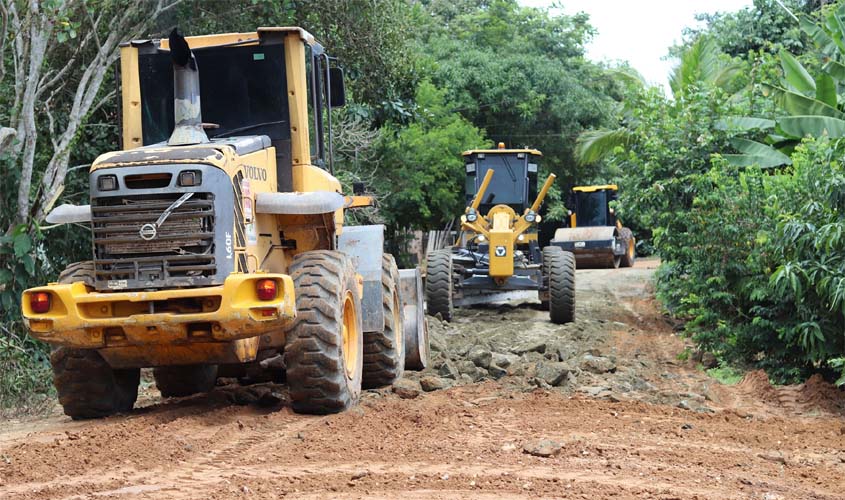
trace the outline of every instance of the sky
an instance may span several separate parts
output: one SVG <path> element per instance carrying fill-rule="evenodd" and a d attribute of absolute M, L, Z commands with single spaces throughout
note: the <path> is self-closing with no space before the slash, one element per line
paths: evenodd
<path fill-rule="evenodd" d="M 753 0 L 561 0 L 520 0 L 521 5 L 537 7 L 549 7 L 556 3 L 563 4 L 563 13 L 572 14 L 582 11 L 590 15 L 590 23 L 599 31 L 587 48 L 587 57 L 595 61 L 609 61 L 626 60 L 651 83 L 668 87 L 668 78 L 674 62 L 664 59 L 670 46 L 681 40 L 683 27 L 696 26 L 695 14 L 703 12 L 731 12 L 751 5 Z M 559 9 L 553 9 L 552 13 L 559 13 Z"/>

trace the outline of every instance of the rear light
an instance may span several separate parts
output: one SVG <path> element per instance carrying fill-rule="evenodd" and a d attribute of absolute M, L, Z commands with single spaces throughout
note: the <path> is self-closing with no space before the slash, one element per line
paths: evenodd
<path fill-rule="evenodd" d="M 51 303 L 50 294 L 46 292 L 37 292 L 30 295 L 30 306 L 33 312 L 40 314 L 47 313 L 50 309 Z"/>
<path fill-rule="evenodd" d="M 266 301 L 274 300 L 276 298 L 277 294 L 276 282 L 271 279 L 262 279 L 257 282 L 256 287 L 257 293 L 259 300 Z"/>
<path fill-rule="evenodd" d="M 276 309 L 270 309 L 266 308 L 264 309 L 260 309 L 261 313 L 263 317 L 270 317 L 275 315 L 276 313 Z"/>

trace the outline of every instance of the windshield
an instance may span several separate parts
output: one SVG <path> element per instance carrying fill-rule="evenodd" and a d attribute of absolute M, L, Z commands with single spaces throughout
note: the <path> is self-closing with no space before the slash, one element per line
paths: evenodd
<path fill-rule="evenodd" d="M 284 51 L 284 45 L 273 45 L 207 48 L 194 51 L 199 71 L 203 122 L 218 124 L 220 128 L 207 130 L 209 137 L 223 137 L 229 135 L 267 135 L 274 141 L 290 139 L 290 133 Z M 173 94 L 173 73 L 169 52 L 139 53 L 139 74 L 141 91 L 143 139 L 145 145 L 159 143 L 168 139 L 174 127 Z"/>
<path fill-rule="evenodd" d="M 478 158 L 478 171 L 475 178 L 479 184 L 488 170 L 493 169 L 494 174 L 481 202 L 484 205 L 506 204 L 511 205 L 522 205 L 526 203 L 527 191 L 526 193 L 527 177 L 525 159 L 518 159 L 515 154 L 510 155 L 502 154 L 489 154 L 484 158 Z M 469 190 L 472 186 L 473 192 L 468 191 L 467 195 L 473 195 L 478 187 L 467 184 Z"/>
<path fill-rule="evenodd" d="M 604 226 L 608 225 L 607 218 L 607 203 L 606 192 L 601 191 L 595 192 L 577 192 L 577 199 L 576 215 L 578 226 Z"/>

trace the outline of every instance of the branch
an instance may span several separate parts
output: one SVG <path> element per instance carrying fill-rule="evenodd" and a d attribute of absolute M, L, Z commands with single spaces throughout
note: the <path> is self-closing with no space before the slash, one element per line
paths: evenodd
<path fill-rule="evenodd" d="M 6 71 L 5 54 L 7 36 L 8 32 L 9 13 L 5 0 L 0 3 L 0 23 L 2 23 L 2 28 L 0 28 L 0 83 L 4 80 Z"/>

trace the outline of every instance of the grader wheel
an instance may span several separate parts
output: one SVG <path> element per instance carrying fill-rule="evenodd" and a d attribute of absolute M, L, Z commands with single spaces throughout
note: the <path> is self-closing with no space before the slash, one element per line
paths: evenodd
<path fill-rule="evenodd" d="M 548 285 L 550 318 L 553 323 L 562 324 L 574 321 L 575 313 L 575 257 L 571 252 L 567 252 L 558 247 L 551 246 L 543 249 L 543 269 L 547 273 Z"/>
<path fill-rule="evenodd" d="M 390 385 L 401 377 L 404 370 L 405 360 L 404 329 L 404 316 L 399 294 L 399 272 L 395 260 L 392 255 L 384 254 L 382 261 L 382 300 L 384 316 L 384 327 L 382 332 L 364 332 L 363 387 L 368 389 L 386 386 Z"/>
<path fill-rule="evenodd" d="M 140 369 L 115 370 L 111 368 L 96 350 L 57 347 L 51 354 L 50 359 L 54 376 L 53 381 L 65 413 L 73 419 L 99 418 L 131 410 L 137 398 L 137 392 L 140 379 Z M 83 282 L 90 286 L 94 285 L 94 265 L 90 260 L 69 265 L 60 275 L 58 282 L 65 284 Z"/>
<path fill-rule="evenodd" d="M 289 271 L 295 284 L 297 316 L 286 332 L 285 361 L 286 373 L 293 409 L 298 413 L 325 414 L 340 412 L 355 404 L 360 397 L 362 378 L 363 354 L 363 341 L 361 305 L 357 290 L 356 271 L 351 259 L 341 252 L 321 250 L 302 253 L 295 257 Z"/>
<path fill-rule="evenodd" d="M 446 249 L 432 252 L 427 255 L 426 274 L 425 293 L 429 315 L 433 316 L 439 313 L 442 319 L 446 321 L 451 321 L 453 314 L 453 305 L 452 256 L 450 250 Z"/>

